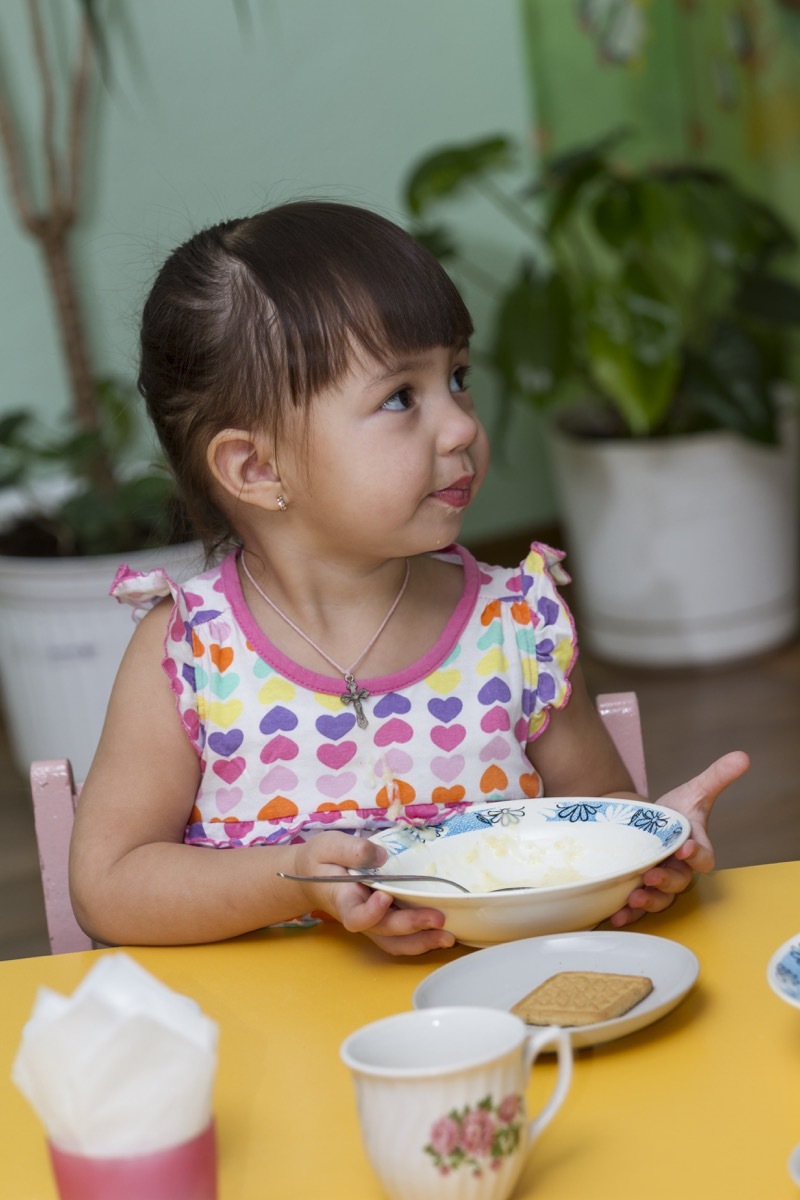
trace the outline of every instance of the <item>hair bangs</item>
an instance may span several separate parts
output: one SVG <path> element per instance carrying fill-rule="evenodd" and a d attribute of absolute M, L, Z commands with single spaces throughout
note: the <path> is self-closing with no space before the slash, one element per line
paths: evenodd
<path fill-rule="evenodd" d="M 270 312 L 260 331 L 260 358 L 285 401 L 298 408 L 344 376 L 359 348 L 384 364 L 400 354 L 469 341 L 474 327 L 461 295 L 437 260 L 407 233 L 375 213 L 345 205 L 297 202 L 252 218 L 246 225 L 248 237 L 242 246 L 235 230 L 228 248 L 247 265 L 262 294 L 262 316 Z M 259 225 L 255 238 L 252 223 Z"/>

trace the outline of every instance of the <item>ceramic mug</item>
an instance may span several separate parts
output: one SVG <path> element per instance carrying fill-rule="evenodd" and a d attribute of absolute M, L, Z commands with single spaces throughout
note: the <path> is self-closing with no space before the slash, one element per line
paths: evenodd
<path fill-rule="evenodd" d="M 513 1189 L 532 1143 L 562 1105 L 571 1082 L 572 1056 L 569 1035 L 555 1026 L 532 1031 L 512 1013 L 487 1007 L 453 1006 L 403 1012 L 365 1026 L 351 1034 L 340 1047 L 341 1058 L 353 1074 L 359 1117 L 366 1153 L 391 1200 L 505 1200 Z M 534 1059 L 545 1048 L 554 1049 L 558 1057 L 558 1077 L 547 1103 L 532 1120 L 526 1112 L 525 1093 Z"/>

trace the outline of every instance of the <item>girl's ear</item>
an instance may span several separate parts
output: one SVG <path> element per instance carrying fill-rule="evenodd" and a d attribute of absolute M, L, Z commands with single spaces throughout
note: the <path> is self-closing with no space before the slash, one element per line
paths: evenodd
<path fill-rule="evenodd" d="M 273 447 L 270 441 L 261 435 L 237 429 L 225 429 L 215 435 L 207 451 L 207 460 L 210 471 L 217 484 L 236 500 L 275 510 L 279 508 L 278 499 L 281 489 Z"/>

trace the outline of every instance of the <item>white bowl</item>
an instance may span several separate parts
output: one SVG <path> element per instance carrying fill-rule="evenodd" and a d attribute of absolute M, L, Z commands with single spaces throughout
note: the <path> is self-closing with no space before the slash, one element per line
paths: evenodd
<path fill-rule="evenodd" d="M 484 947 L 521 938 L 590 929 L 622 907 L 646 870 L 673 853 L 689 837 L 690 823 L 677 811 L 650 802 L 590 797 L 562 797 L 476 805 L 435 825 L 383 829 L 371 838 L 389 851 L 387 862 L 369 876 L 369 885 L 390 893 L 401 907 L 434 907 L 446 913 L 445 928 L 466 945 Z M 433 880 L 426 882 L 379 882 L 382 873 L 443 875 L 472 889 L 468 895 Z"/>

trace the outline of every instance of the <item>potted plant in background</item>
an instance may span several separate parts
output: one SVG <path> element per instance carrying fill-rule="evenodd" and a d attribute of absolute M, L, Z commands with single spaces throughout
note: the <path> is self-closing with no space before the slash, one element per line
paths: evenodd
<path fill-rule="evenodd" d="M 105 48 L 93 5 L 88 0 L 79 7 L 74 65 L 66 87 L 61 87 L 45 13 L 39 0 L 27 0 L 32 46 L 41 87 L 43 119 L 40 145 L 25 147 L 5 80 L 0 76 L 0 133 L 9 195 L 22 232 L 34 238 L 41 252 L 70 386 L 71 410 L 59 435 L 41 431 L 26 410 L 10 412 L 0 419 L 0 487 L 5 488 L 0 544 L 0 684 L 13 755 L 24 773 L 33 759 L 69 756 L 79 778 L 86 773 L 96 745 L 114 675 L 132 630 L 130 615 L 108 598 L 108 590 L 120 563 L 163 565 L 180 578 L 202 565 L 202 550 L 192 537 L 171 479 L 164 466 L 130 455 L 137 442 L 132 386 L 100 377 L 94 368 L 82 297 L 74 267 L 73 235 L 81 215 L 89 124 L 89 98 Z M 37 197 L 30 157 L 38 149 L 46 197 Z M 63 145 L 55 133 L 61 124 L 65 129 Z"/>
<path fill-rule="evenodd" d="M 797 420 L 790 378 L 794 331 L 800 323 L 800 289 L 776 267 L 798 249 L 794 233 L 771 206 L 747 194 L 725 173 L 683 163 L 625 168 L 614 159 L 622 132 L 546 161 L 534 183 L 515 195 L 501 189 L 497 179 L 514 161 L 514 146 L 501 136 L 441 149 L 418 162 L 407 176 L 406 199 L 417 233 L 444 261 L 470 269 L 449 226 L 430 223 L 430 212 L 464 189 L 476 187 L 525 232 L 515 276 L 498 290 L 488 357 L 500 380 L 504 404 L 517 400 L 553 408 L 552 443 L 565 537 L 575 571 L 580 628 L 593 652 L 606 659 L 649 665 L 681 665 L 737 659 L 787 640 L 798 627 L 798 469 Z"/>

